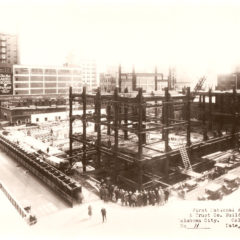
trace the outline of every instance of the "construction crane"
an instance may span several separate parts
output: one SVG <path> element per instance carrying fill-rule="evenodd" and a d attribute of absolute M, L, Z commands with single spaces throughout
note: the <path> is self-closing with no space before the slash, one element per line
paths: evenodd
<path fill-rule="evenodd" d="M 204 83 L 206 79 L 206 77 L 204 76 L 200 78 L 197 83 L 195 87 L 194 88 L 193 94 L 194 93 L 195 94 L 200 90 L 201 90 Z"/>

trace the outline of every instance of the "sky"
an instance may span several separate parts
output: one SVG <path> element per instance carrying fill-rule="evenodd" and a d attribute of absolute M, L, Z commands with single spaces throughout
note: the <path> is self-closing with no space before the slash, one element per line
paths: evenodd
<path fill-rule="evenodd" d="M 64 63 L 69 52 L 73 52 L 77 58 L 87 58 L 96 59 L 101 69 L 108 65 L 113 65 L 121 63 L 123 67 L 130 68 L 134 64 L 137 70 L 153 70 L 157 64 L 159 71 L 165 71 L 170 66 L 175 67 L 178 75 L 187 80 L 196 79 L 204 75 L 213 83 L 216 79 L 216 73 L 227 73 L 233 71 L 235 66 L 240 63 L 240 14 L 240 4 L 236 1 L 151 1 L 112 1 L 102 0 L 96 1 L 90 0 L 86 1 L 68 0 L 41 0 L 9 1 L 0 0 L 0 31 L 19 33 L 20 59 L 22 64 L 60 65 Z"/>

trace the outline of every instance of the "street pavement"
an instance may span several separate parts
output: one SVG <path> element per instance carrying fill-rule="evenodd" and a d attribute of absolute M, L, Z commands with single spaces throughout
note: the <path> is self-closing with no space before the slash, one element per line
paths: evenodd
<path fill-rule="evenodd" d="M 23 204 L 30 204 L 32 207 L 32 212 L 36 214 L 38 221 L 35 225 L 28 226 L 4 195 L 0 192 L 0 239 L 80 239 L 84 238 L 89 239 L 180 239 L 214 239 L 212 238 L 224 239 L 229 238 L 229 229 L 227 232 L 222 226 L 216 227 L 217 231 L 205 230 L 198 231 L 182 229 L 180 226 L 180 217 L 187 215 L 194 207 L 203 208 L 210 205 L 215 207 L 230 206 L 238 205 L 238 200 L 240 197 L 240 189 L 220 201 L 194 201 L 194 198 L 187 201 L 182 200 L 175 196 L 170 197 L 169 202 L 162 206 L 132 207 L 123 207 L 118 203 L 105 203 L 86 189 L 83 189 L 85 198 L 84 203 L 71 208 L 46 186 L 24 169 L 19 166 L 4 153 L 0 151 L 0 181 L 4 182 L 7 187 L 17 199 Z M 107 209 L 107 221 L 102 224 L 101 211 L 102 206 Z M 88 207 L 90 203 L 93 214 L 90 219 L 88 215 Z M 188 194 L 197 195 L 196 189 Z M 234 239 L 235 235 L 231 235 L 231 239 Z M 239 238 L 239 229 L 236 236 Z M 240 168 L 235 171 L 240 171 Z"/>

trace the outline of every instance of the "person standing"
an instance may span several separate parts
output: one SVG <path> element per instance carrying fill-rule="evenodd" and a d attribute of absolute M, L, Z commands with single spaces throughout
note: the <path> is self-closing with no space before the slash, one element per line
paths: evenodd
<path fill-rule="evenodd" d="M 160 200 L 159 189 L 157 188 L 156 187 L 154 191 L 156 199 L 156 204 L 159 205 L 160 204 Z"/>
<path fill-rule="evenodd" d="M 102 219 L 103 224 L 105 220 L 106 222 L 106 209 L 104 208 L 101 209 Z"/>
<path fill-rule="evenodd" d="M 125 206 L 128 206 L 128 201 L 129 195 L 127 191 L 125 191 L 124 196 L 124 202 Z"/>
<path fill-rule="evenodd" d="M 164 193 L 165 197 L 165 203 L 169 202 L 168 201 L 169 195 L 170 194 L 168 189 L 165 189 Z"/>
<path fill-rule="evenodd" d="M 165 201 L 165 195 L 163 190 L 161 186 L 159 189 L 160 203 L 160 205 L 164 205 Z"/>
<path fill-rule="evenodd" d="M 88 207 L 88 213 L 90 219 L 92 215 L 92 208 L 90 204 Z"/>
<path fill-rule="evenodd" d="M 145 190 L 143 192 L 143 198 L 142 196 L 143 200 L 143 206 L 146 206 L 147 204 L 147 199 L 148 201 L 147 196 L 147 194 Z"/>

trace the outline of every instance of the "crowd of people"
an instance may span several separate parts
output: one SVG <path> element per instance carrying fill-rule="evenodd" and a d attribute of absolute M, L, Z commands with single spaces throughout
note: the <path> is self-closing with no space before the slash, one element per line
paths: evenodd
<path fill-rule="evenodd" d="M 164 205 L 168 200 L 170 192 L 168 189 L 164 189 L 161 187 L 157 187 L 151 190 L 133 191 L 128 191 L 111 184 L 108 185 L 102 182 L 101 181 L 100 190 L 99 188 L 100 197 L 104 202 L 113 201 L 111 202 L 121 203 L 122 206 L 125 206 L 138 207 L 150 205 L 154 206 L 155 205 Z"/>

